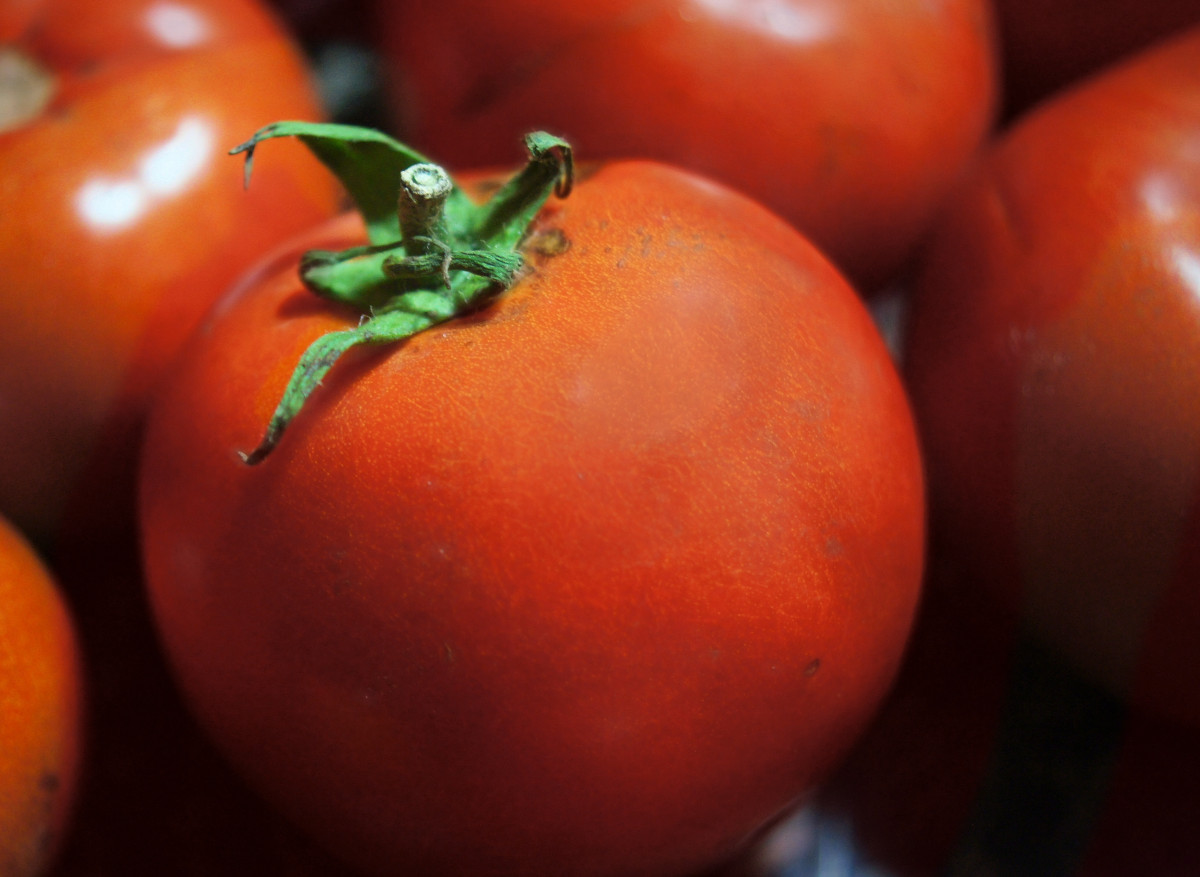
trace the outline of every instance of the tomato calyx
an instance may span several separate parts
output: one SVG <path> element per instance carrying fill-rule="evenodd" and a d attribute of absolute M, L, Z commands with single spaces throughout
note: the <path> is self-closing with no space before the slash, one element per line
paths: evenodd
<path fill-rule="evenodd" d="M 13 48 L 0 46 L 0 133 L 17 129 L 39 117 L 55 94 L 55 80 L 53 75 L 25 53 Z"/>
<path fill-rule="evenodd" d="M 475 204 L 439 166 L 379 131 L 347 125 L 281 122 L 259 130 L 230 154 L 245 154 L 245 173 L 248 186 L 256 146 L 267 139 L 295 136 L 340 179 L 364 220 L 369 244 L 340 251 L 312 250 L 302 256 L 298 272 L 304 285 L 316 295 L 357 309 L 363 315 L 357 327 L 327 333 L 312 343 L 300 359 L 258 446 L 248 453 L 238 452 L 245 463 L 255 466 L 267 457 L 328 371 L 346 351 L 356 346 L 396 344 L 426 329 L 477 308 L 481 302 L 511 286 L 527 265 L 519 248 L 532 222 L 552 193 L 561 199 L 569 195 L 574 173 L 572 150 L 565 141 L 540 131 L 527 135 L 528 164 L 482 205 Z"/>

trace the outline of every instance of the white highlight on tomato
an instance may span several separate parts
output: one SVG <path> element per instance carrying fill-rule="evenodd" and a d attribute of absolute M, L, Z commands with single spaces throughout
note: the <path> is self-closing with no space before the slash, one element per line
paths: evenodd
<path fill-rule="evenodd" d="M 76 194 L 77 215 L 90 226 L 101 231 L 117 231 L 134 223 L 159 200 L 182 193 L 200 175 L 215 153 L 215 144 L 212 130 L 201 118 L 189 117 L 181 120 L 174 133 L 142 156 L 134 173 L 127 177 L 111 178 L 94 178 L 86 182 Z"/>
<path fill-rule="evenodd" d="M 211 36 L 212 28 L 209 22 L 202 13 L 193 7 L 184 4 L 171 2 L 162 2 L 149 7 L 145 14 L 144 23 L 147 29 L 158 41 L 171 48 L 189 48 L 205 42 Z"/>
<path fill-rule="evenodd" d="M 828 10 L 815 9 L 796 3 L 792 0 L 691 0 L 691 5 L 703 9 L 708 15 L 746 29 L 764 32 L 789 41 L 802 44 L 820 42 L 835 32 L 836 24 Z M 690 18 L 685 8 L 680 11 L 683 18 Z"/>
<path fill-rule="evenodd" d="M 1190 290 L 1196 295 L 1200 295 L 1200 253 L 1184 244 L 1176 244 L 1171 249 L 1172 258 L 1176 269 Z"/>

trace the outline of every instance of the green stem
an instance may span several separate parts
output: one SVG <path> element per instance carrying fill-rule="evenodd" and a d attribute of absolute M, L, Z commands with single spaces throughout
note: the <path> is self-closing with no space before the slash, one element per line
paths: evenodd
<path fill-rule="evenodd" d="M 455 185 L 443 169 L 380 133 L 346 126 L 285 122 L 265 127 L 232 153 L 246 153 L 247 175 L 256 145 L 278 136 L 297 136 L 342 180 L 365 218 L 370 244 L 341 251 L 310 251 L 301 259 L 300 276 L 307 288 L 321 297 L 357 308 L 363 315 L 358 327 L 328 333 L 314 341 L 301 357 L 257 447 L 241 457 L 252 466 L 266 459 L 327 373 L 345 352 L 357 346 L 396 344 L 428 328 L 477 308 L 480 301 L 511 286 L 526 265 L 519 247 L 531 223 L 552 193 L 565 198 L 574 180 L 571 148 L 561 139 L 539 132 L 525 138 L 530 160 L 486 205 L 476 206 Z M 385 191 L 392 191 L 393 214 L 384 215 Z"/>

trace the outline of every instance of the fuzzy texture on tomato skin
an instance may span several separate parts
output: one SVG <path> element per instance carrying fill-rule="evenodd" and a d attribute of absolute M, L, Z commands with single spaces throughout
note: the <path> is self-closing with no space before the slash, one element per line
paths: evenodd
<path fill-rule="evenodd" d="M 484 310 L 425 332 L 388 351 L 353 351 L 330 374 L 268 460 L 250 469 L 236 455 L 254 446 L 299 355 L 318 334 L 358 319 L 299 290 L 292 266 L 258 277 L 224 303 L 193 341 L 152 417 L 142 475 L 142 521 L 149 588 L 159 627 L 186 693 L 220 745 L 262 790 L 333 848 L 375 873 L 686 874 L 720 862 L 824 777 L 866 722 L 894 676 L 917 599 L 923 559 L 923 476 L 907 402 L 885 347 L 857 296 L 814 248 L 767 211 L 722 187 L 658 164 L 608 164 L 586 174 L 569 199 L 545 207 L 526 246 L 534 270 Z M 306 245 L 345 246 L 361 239 L 361 227 L 348 217 Z"/>

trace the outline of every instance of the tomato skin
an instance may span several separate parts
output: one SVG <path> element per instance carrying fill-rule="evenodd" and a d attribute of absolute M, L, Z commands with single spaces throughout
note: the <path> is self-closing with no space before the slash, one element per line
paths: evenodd
<path fill-rule="evenodd" d="M 109 441 L 129 455 L 131 422 L 139 418 L 153 381 L 214 298 L 267 249 L 334 212 L 338 196 L 323 170 L 300 149 L 284 149 L 244 192 L 240 164 L 225 153 L 258 126 L 281 117 L 317 118 L 319 113 L 301 58 L 277 25 L 253 0 L 206 0 L 184 6 L 133 0 L 97 4 L 84 0 L 40 0 L 0 10 L 0 35 L 7 49 L 31 58 L 56 79 L 54 96 L 40 115 L 0 136 L 0 271 L 5 279 L 0 305 L 0 393 L 7 413 L 0 420 L 0 507 L 39 541 L 54 535 L 99 445 Z M 113 491 L 98 488 L 86 502 Z"/>
<path fill-rule="evenodd" d="M 1193 723 L 1200 722 L 1200 659 L 1194 634 L 1200 610 L 1197 526 L 1200 461 L 1200 309 L 1200 165 L 1194 145 L 1200 129 L 1200 29 L 1050 102 L 1023 120 L 990 154 L 945 219 L 913 298 L 906 372 L 926 447 L 934 525 L 968 571 L 1098 681 L 1148 707 Z"/>
<path fill-rule="evenodd" d="M 673 163 L 725 181 L 776 211 L 806 234 L 868 295 L 893 280 L 990 127 L 996 96 L 991 7 L 979 0 L 942 0 L 936 3 L 869 0 L 814 0 L 657 3 L 629 0 L 582 4 L 533 1 L 483 5 L 466 0 L 379 2 L 380 46 L 391 67 L 393 102 L 409 141 L 456 168 L 510 163 L 524 131 L 542 128 L 561 134 L 592 158 L 645 157 Z"/>
<path fill-rule="evenodd" d="M 72 620 L 52 578 L 24 538 L 7 521 L 0 519 L 0 760 L 0 873 L 8 877 L 33 877 L 44 872 L 59 847 L 68 819 L 79 769 L 82 692 L 78 651 Z"/>
<path fill-rule="evenodd" d="M 867 719 L 893 676 L 917 600 L 923 552 L 923 485 L 917 446 L 904 394 L 883 344 L 856 295 L 813 248 L 768 212 L 719 186 L 651 162 L 602 165 L 541 214 L 530 246 L 537 269 L 482 313 L 424 332 L 397 349 L 348 356 L 330 375 L 261 467 L 241 466 L 235 452 L 254 447 L 298 356 L 317 334 L 357 320 L 300 292 L 291 268 L 252 283 L 199 332 L 151 418 L 141 482 L 145 564 L 155 617 L 186 693 L 217 740 L 263 791 L 334 848 L 373 873 L 655 874 L 686 874 L 720 861 L 823 777 Z M 348 218 L 306 244 L 337 248 L 359 241 L 361 229 Z"/>

